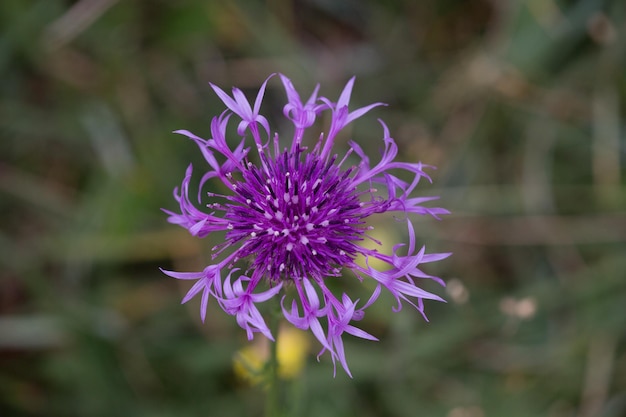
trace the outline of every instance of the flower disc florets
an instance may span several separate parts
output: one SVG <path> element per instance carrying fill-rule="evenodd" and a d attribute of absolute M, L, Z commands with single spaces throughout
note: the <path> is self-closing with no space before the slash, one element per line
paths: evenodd
<path fill-rule="evenodd" d="M 283 152 L 274 160 L 264 162 L 267 170 L 261 169 L 250 162 L 244 163 L 243 180 L 236 183 L 234 202 L 238 203 L 229 206 L 225 216 L 234 221 L 226 236 L 229 243 L 246 240 L 239 251 L 238 257 L 252 256 L 252 270 L 265 271 L 265 275 L 274 282 L 307 278 L 322 279 L 326 276 L 340 276 L 340 268 L 352 264 L 358 250 L 353 241 L 361 238 L 365 231 L 362 218 L 368 215 L 362 208 L 357 190 L 349 177 L 350 170 L 340 171 L 333 158 L 325 162 L 312 153 L 302 156 L 302 150 L 298 148 L 293 152 Z"/>
<path fill-rule="evenodd" d="M 193 236 L 204 237 L 215 231 L 225 231 L 225 242 L 214 248 L 214 258 L 223 258 L 199 272 L 164 272 L 171 277 L 196 281 L 184 298 L 183 303 L 201 293 L 201 317 L 204 322 L 209 298 L 214 297 L 225 312 L 234 316 L 250 340 L 257 331 L 274 340 L 257 305 L 280 295 L 284 317 L 297 328 L 310 330 L 322 345 L 322 352 L 329 351 L 333 362 L 338 361 L 349 375 L 342 339 L 344 333 L 371 340 L 376 338 L 350 324 L 364 317 L 364 310 L 378 298 L 383 287 L 397 300 L 397 311 L 405 300 L 423 314 L 423 299 L 444 300 L 416 286 L 416 279 L 433 279 L 443 285 L 443 281 L 422 271 L 419 265 L 448 257 L 447 253 L 426 254 L 424 246 L 417 251 L 410 214 L 437 216 L 448 211 L 421 205 L 438 197 L 410 197 L 422 177 L 431 180 L 424 171 L 425 164 L 396 162 L 397 147 L 382 120 L 384 150 L 380 161 L 373 166 L 359 145 L 353 141 L 342 159 L 331 152 L 335 137 L 346 125 L 382 103 L 377 103 L 349 112 L 348 106 L 354 79 L 350 79 L 336 103 L 317 95 L 319 86 L 304 105 L 288 77 L 281 75 L 288 101 L 283 110 L 285 117 L 293 123 L 294 131 L 289 147 L 281 149 L 279 134 L 272 135 L 269 123 L 259 112 L 268 79 L 263 83 L 252 108 L 240 89 L 234 88 L 232 98 L 218 87 L 211 85 L 229 110 L 213 118 L 211 125 L 212 139 L 205 140 L 185 130 L 177 131 L 195 141 L 211 168 L 201 178 L 200 191 L 209 179 L 219 180 L 230 192 L 222 194 L 209 192 L 208 211 L 199 210 L 189 197 L 189 185 L 193 169 L 190 164 L 180 189 L 175 190 L 174 196 L 180 207 L 180 213 L 168 211 L 170 222 L 187 228 Z M 369 216 L 386 212 L 398 213 L 397 218 L 406 222 L 409 240 L 405 255 L 397 254 L 402 244 L 395 245 L 391 256 L 365 247 L 362 243 L 371 227 L 367 224 Z M 360 307 L 344 292 L 339 299 L 326 285 L 325 278 L 342 276 L 349 269 L 360 279 L 370 276 L 377 284 L 369 300 Z M 319 140 L 312 149 L 302 143 L 304 133 L 324 110 L 332 112 L 328 133 L 321 132 Z M 226 142 L 226 128 L 233 113 L 241 119 L 236 132 L 243 138 L 233 150 Z M 252 162 L 245 143 L 248 133 L 252 138 L 259 157 Z M 296 289 L 290 308 L 285 306 L 285 283 Z M 409 183 L 392 174 L 399 170 L 409 171 L 413 178 Z M 389 265 L 382 271 L 369 265 L 372 258 Z M 360 159 L 357 164 L 347 165 L 350 154 Z M 245 258 L 249 263 L 244 271 L 236 266 Z M 358 257 L 365 258 L 365 266 L 354 261 Z M 379 195 L 374 185 L 384 190 L 386 195 Z"/>

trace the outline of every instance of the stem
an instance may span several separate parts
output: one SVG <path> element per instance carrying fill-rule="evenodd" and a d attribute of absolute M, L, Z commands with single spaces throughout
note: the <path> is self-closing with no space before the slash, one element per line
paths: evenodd
<path fill-rule="evenodd" d="M 277 352 L 278 334 L 280 319 L 280 305 L 278 300 L 276 300 L 276 304 L 270 313 L 269 322 L 270 330 L 276 341 L 270 343 L 270 357 L 266 366 L 267 388 L 266 413 L 265 412 L 266 417 L 277 417 L 281 415 L 279 403 L 280 391 L 278 372 L 278 359 Z"/>

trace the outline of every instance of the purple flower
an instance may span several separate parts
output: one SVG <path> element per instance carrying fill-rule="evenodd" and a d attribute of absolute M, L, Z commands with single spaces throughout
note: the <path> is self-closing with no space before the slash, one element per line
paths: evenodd
<path fill-rule="evenodd" d="M 272 335 L 257 305 L 275 297 L 280 297 L 284 318 L 298 328 L 311 331 L 322 346 L 321 354 L 328 351 L 334 364 L 339 363 L 350 376 L 342 340 L 345 333 L 368 340 L 378 340 L 353 324 L 363 318 L 366 309 L 377 299 L 384 288 L 398 301 L 394 311 L 399 311 L 405 301 L 424 315 L 424 299 L 443 301 L 441 297 L 420 289 L 418 279 L 431 279 L 443 285 L 443 281 L 422 271 L 421 265 L 446 258 L 450 253 L 426 253 L 424 246 L 417 249 L 411 214 L 428 215 L 435 218 L 449 211 L 422 205 L 437 198 L 411 196 L 421 179 L 431 180 L 424 170 L 431 167 L 423 164 L 395 161 L 398 149 L 385 124 L 381 121 L 384 147 L 379 161 L 373 165 L 360 146 L 352 140 L 343 158 L 331 152 L 338 133 L 347 125 L 382 103 L 375 103 L 349 112 L 349 102 L 355 78 L 348 82 L 336 102 L 318 96 L 319 85 L 304 104 L 290 80 L 280 74 L 287 98 L 282 114 L 295 126 L 289 146 L 281 145 L 278 132 L 272 134 L 268 119 L 259 113 L 268 79 L 263 84 L 252 107 L 241 90 L 233 87 L 233 98 L 216 86 L 210 84 L 228 109 L 213 119 L 210 127 L 212 138 L 207 140 L 183 129 L 175 132 L 187 136 L 198 145 L 209 166 L 200 183 L 200 191 L 208 179 L 221 182 L 226 191 L 222 193 L 208 192 L 209 202 L 202 210 L 191 202 L 188 191 L 193 169 L 190 164 L 180 188 L 175 189 L 174 196 L 180 207 L 180 213 L 164 210 L 169 216 L 169 222 L 183 226 L 194 236 L 204 237 L 215 231 L 225 232 L 224 242 L 213 248 L 213 259 L 221 259 L 200 272 L 162 272 L 176 279 L 197 280 L 181 302 L 202 293 L 201 318 L 205 320 L 207 304 L 211 297 L 246 330 L 249 340 L 258 332 L 273 341 Z M 367 224 L 370 217 L 387 212 L 395 213 L 398 220 L 406 222 L 409 243 L 405 255 L 398 254 L 402 242 L 394 246 L 392 256 L 364 247 L 363 242 L 373 227 Z M 377 284 L 367 302 L 361 306 L 344 293 L 337 295 L 326 285 L 332 277 L 341 277 L 349 270 L 360 280 L 370 278 Z M 328 133 L 321 132 L 313 148 L 303 144 L 304 134 L 324 111 L 332 113 Z M 234 149 L 227 144 L 226 129 L 233 113 L 241 120 L 236 131 L 242 137 Z M 369 263 L 373 258 L 388 264 L 388 268 L 376 269 Z M 247 135 L 251 136 L 257 151 L 252 154 L 245 144 Z M 395 175 L 402 170 L 408 175 L 408 182 Z M 365 266 L 356 264 L 357 257 L 365 258 Z"/>

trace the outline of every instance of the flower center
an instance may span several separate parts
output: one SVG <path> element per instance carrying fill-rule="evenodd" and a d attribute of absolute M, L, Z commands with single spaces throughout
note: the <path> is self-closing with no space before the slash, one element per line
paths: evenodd
<path fill-rule="evenodd" d="M 341 267 L 351 265 L 357 251 L 354 241 L 361 240 L 365 230 L 362 219 L 364 215 L 357 191 L 349 176 L 351 170 L 341 171 L 333 159 L 323 163 L 315 153 L 307 153 L 303 161 L 301 150 L 281 153 L 276 159 L 270 160 L 263 156 L 263 164 L 259 167 L 247 161 L 241 182 L 236 183 L 234 202 L 239 204 L 230 204 L 227 218 L 235 220 L 225 238 L 231 242 L 246 240 L 238 251 L 237 258 L 253 257 L 251 269 L 274 280 L 308 277 L 339 276 Z"/>

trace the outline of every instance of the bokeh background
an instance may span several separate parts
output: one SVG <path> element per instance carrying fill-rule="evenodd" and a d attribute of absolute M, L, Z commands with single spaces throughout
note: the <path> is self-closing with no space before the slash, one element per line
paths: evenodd
<path fill-rule="evenodd" d="M 422 0 L 306 0 L 228 1 L 2 0 L 0 8 L 0 416 L 262 416 L 264 392 L 235 376 L 232 355 L 249 343 L 233 319 L 211 305 L 206 324 L 199 323 L 197 301 L 179 305 L 187 285 L 161 275 L 157 267 L 196 271 L 208 262 L 211 239 L 197 240 L 167 221 L 160 208 L 176 208 L 171 193 L 192 161 L 198 173 L 206 166 L 194 144 L 170 132 L 183 127 L 208 138 L 210 118 L 224 109 L 207 84 L 240 87 L 252 96 L 270 72 L 284 72 L 306 97 L 318 81 L 323 95 L 335 99 L 350 76 L 357 75 L 352 105 L 389 102 L 355 123 L 350 133 L 375 158 L 382 134 L 375 118 L 385 119 L 400 147 L 400 159 L 435 164 L 434 185 L 421 187 L 423 195 L 441 195 L 440 205 L 453 211 L 440 222 L 424 218 L 416 223 L 419 241 L 431 251 L 453 251 L 454 256 L 427 269 L 448 281 L 448 288 L 428 287 L 450 301 L 446 304 L 427 302 L 428 324 L 410 307 L 394 315 L 392 299 L 383 298 L 369 310 L 362 326 L 382 339 L 376 343 L 346 337 L 346 349 L 354 380 L 339 372 L 335 379 L 327 354 L 317 364 L 315 343 L 299 380 L 286 385 L 290 415 L 323 416 L 570 417 L 626 416 L 626 194 L 624 185 L 626 141 L 626 3 L 620 0 Z M 285 99 L 276 78 L 269 85 L 263 111 L 276 121 Z M 350 279 L 344 284 L 355 297 L 368 292 Z M 402 229 L 388 222 L 386 232 L 403 240 Z"/>

